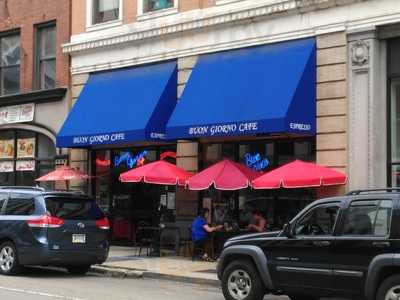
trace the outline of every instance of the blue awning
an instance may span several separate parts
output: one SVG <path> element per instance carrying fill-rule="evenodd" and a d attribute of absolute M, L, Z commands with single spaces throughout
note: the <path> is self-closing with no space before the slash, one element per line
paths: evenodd
<path fill-rule="evenodd" d="M 167 135 L 169 139 L 185 139 L 207 137 L 249 135 L 277 133 L 289 133 L 315 135 L 316 125 L 316 50 L 314 38 L 294 41 L 205 55 L 201 56 L 177 105 L 167 125 Z"/>
<path fill-rule="evenodd" d="M 85 147 L 99 145 L 106 145 L 126 143 L 137 141 L 143 141 L 165 139 L 165 126 L 176 104 L 177 98 L 177 72 L 176 61 L 160 64 L 150 65 L 92 74 L 86 84 L 57 137 L 57 147 Z"/>

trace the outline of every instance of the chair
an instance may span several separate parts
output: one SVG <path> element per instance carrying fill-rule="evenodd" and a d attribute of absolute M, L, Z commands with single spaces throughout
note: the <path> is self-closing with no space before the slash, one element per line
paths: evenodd
<path fill-rule="evenodd" d="M 142 249 L 146 247 L 146 252 L 147 256 L 149 256 L 152 249 L 153 240 L 152 233 L 151 231 L 146 229 L 146 227 L 149 227 L 149 224 L 145 222 L 142 221 L 138 223 L 138 225 L 136 233 L 136 246 L 140 248 L 139 249 L 138 256 L 141 256 Z"/>
<path fill-rule="evenodd" d="M 179 249 L 183 249 L 183 255 L 184 257 L 189 256 L 189 257 L 192 256 L 192 242 L 191 233 L 191 229 L 190 225 L 187 229 L 187 234 L 185 237 L 180 231 L 179 235 L 180 235 L 179 245 Z"/>

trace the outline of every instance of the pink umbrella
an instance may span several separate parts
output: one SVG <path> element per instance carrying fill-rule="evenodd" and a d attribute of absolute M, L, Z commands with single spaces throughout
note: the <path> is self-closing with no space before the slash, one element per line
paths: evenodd
<path fill-rule="evenodd" d="M 207 189 L 213 185 L 216 189 L 223 190 L 237 190 L 246 188 L 250 186 L 250 182 L 254 179 L 261 175 L 261 173 L 256 172 L 244 165 L 239 163 L 228 160 L 223 160 L 209 167 L 197 174 L 192 177 L 188 180 L 188 186 L 190 190 L 203 190 Z"/>
<path fill-rule="evenodd" d="M 121 174 L 120 179 L 121 182 L 143 182 L 152 184 L 167 185 L 179 185 L 183 186 L 186 184 L 186 180 L 190 178 L 192 174 L 180 168 L 175 165 L 162 160 L 159 160 L 131 170 Z"/>
<path fill-rule="evenodd" d="M 38 181 L 61 181 L 78 180 L 82 180 L 87 179 L 90 177 L 88 175 L 81 171 L 75 169 L 68 166 L 62 166 L 51 172 L 35 180 Z"/>
<path fill-rule="evenodd" d="M 300 188 L 315 187 L 337 185 L 344 185 L 347 181 L 347 177 L 344 173 L 319 165 L 313 163 L 297 160 L 265 174 L 252 181 L 252 187 L 255 189 L 278 189 L 282 187 L 285 188 Z"/>

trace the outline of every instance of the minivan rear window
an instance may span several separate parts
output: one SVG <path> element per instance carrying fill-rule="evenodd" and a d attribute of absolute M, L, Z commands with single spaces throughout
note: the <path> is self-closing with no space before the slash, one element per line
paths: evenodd
<path fill-rule="evenodd" d="M 49 215 L 63 219 L 72 220 L 99 220 L 104 218 L 105 216 L 94 200 L 90 199 L 86 199 L 69 197 L 46 197 L 45 199 L 47 211 L 51 214 Z"/>

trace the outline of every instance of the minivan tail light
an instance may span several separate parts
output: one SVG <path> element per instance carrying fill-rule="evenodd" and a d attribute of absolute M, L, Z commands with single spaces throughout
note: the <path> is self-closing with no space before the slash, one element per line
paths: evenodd
<path fill-rule="evenodd" d="M 99 229 L 108 230 L 110 229 L 110 225 L 109 221 L 106 217 L 102 219 L 96 221 L 96 225 Z"/>
<path fill-rule="evenodd" d="M 64 220 L 57 217 L 47 215 L 43 215 L 36 219 L 27 220 L 27 223 L 29 227 L 36 228 L 57 228 L 61 227 L 64 223 Z"/>

